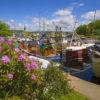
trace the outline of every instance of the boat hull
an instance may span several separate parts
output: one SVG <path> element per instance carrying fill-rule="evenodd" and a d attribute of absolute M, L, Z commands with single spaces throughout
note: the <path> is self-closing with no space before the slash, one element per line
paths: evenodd
<path fill-rule="evenodd" d="M 100 58 L 93 57 L 92 59 L 93 63 L 93 72 L 94 76 L 95 76 L 99 78 L 100 78 Z"/>
<path fill-rule="evenodd" d="M 70 51 L 66 51 L 66 57 L 68 58 L 72 58 L 77 59 L 86 57 L 87 53 L 87 50 L 86 49 L 82 49 L 80 50 L 72 51 L 68 50 Z"/>
<path fill-rule="evenodd" d="M 24 42 L 20 42 L 19 44 L 19 48 L 25 50 L 35 56 L 39 54 L 39 49 L 38 45 L 35 45 L 35 44 L 31 46 L 28 46 L 28 42 L 27 41 L 25 45 L 25 40 Z"/>
<path fill-rule="evenodd" d="M 47 60 L 50 60 L 56 62 L 61 62 L 61 58 L 59 54 L 58 55 L 50 56 L 51 57 L 46 57 Z"/>
<path fill-rule="evenodd" d="M 66 66 L 71 66 L 69 67 L 81 69 L 82 67 L 82 65 L 86 58 L 88 58 L 88 54 L 87 49 L 82 49 L 74 51 L 70 50 L 66 50 L 65 54 L 62 55 L 62 63 Z"/>
<path fill-rule="evenodd" d="M 79 70 L 68 67 L 64 66 L 66 67 L 60 68 L 64 70 L 63 71 L 70 73 L 70 74 L 79 78 L 87 81 L 91 81 L 93 74 L 92 65 L 90 64 L 85 64 L 83 68 L 84 69 Z"/>

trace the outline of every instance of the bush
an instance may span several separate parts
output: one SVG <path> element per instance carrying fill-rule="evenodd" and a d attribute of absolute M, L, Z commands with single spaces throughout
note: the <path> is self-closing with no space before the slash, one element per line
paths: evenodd
<path fill-rule="evenodd" d="M 58 66 L 55 65 L 55 63 L 52 63 L 51 66 L 50 66 L 45 70 L 45 74 L 44 77 L 45 75 L 44 80 L 43 87 L 42 91 L 43 89 L 42 93 L 43 91 L 42 96 L 42 100 L 52 100 L 57 97 L 61 96 L 63 93 L 63 95 L 67 95 L 70 89 L 69 86 L 68 82 L 69 82 L 67 78 L 67 75 L 63 75 L 65 74 L 60 70 L 59 70 Z"/>
<path fill-rule="evenodd" d="M 37 87 L 41 84 L 42 78 L 42 71 L 37 62 L 33 59 L 29 59 L 28 55 L 27 55 L 19 50 L 19 49 L 15 47 L 16 41 L 14 41 L 10 39 L 5 39 L 2 37 L 0 37 L 0 98 L 4 98 L 8 96 L 8 97 L 15 96 L 19 96 L 27 98 L 31 96 L 33 98 L 35 98 L 37 89 L 39 88 Z"/>
<path fill-rule="evenodd" d="M 3 98 L 1 99 L 16 97 L 27 100 L 35 100 L 33 99 L 40 100 L 53 100 L 53 98 L 55 98 L 63 94 L 63 95 L 68 93 L 69 91 L 69 87 L 67 78 L 63 73 L 63 72 L 59 70 L 59 69 L 55 64 L 51 64 L 47 69 L 42 69 L 40 63 L 37 61 L 28 57 L 28 55 L 21 51 L 16 47 L 16 41 L 14 40 L 1 37 L 0 38 L 0 98 Z"/>

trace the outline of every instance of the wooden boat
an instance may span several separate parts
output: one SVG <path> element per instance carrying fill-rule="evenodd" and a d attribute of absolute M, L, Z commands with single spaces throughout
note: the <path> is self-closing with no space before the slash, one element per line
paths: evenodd
<path fill-rule="evenodd" d="M 54 49 L 49 37 L 45 34 L 44 33 L 39 41 L 40 42 L 39 46 L 40 44 L 40 51 L 41 55 L 47 59 L 52 58 L 54 57 L 54 59 L 56 55 L 57 57 L 57 55 Z"/>
<path fill-rule="evenodd" d="M 29 41 L 25 40 L 21 40 L 23 41 L 19 41 L 19 48 L 25 50 L 30 53 L 34 55 L 34 56 L 39 55 L 39 47 L 37 41 L 33 40 L 27 40 Z"/>
<path fill-rule="evenodd" d="M 55 50 L 53 48 L 48 38 L 46 38 L 48 37 L 44 38 L 45 35 L 43 34 L 42 38 L 38 41 L 34 40 L 24 39 L 25 38 L 19 39 L 19 48 L 24 50 L 35 56 L 40 56 L 44 58 L 48 58 L 51 57 L 56 56 Z"/>

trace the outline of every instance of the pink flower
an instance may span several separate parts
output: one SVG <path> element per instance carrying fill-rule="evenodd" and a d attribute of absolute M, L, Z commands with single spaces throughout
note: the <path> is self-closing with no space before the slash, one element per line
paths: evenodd
<path fill-rule="evenodd" d="M 2 51 L 2 47 L 0 45 L 0 53 Z"/>
<path fill-rule="evenodd" d="M 25 59 L 25 54 L 20 54 L 18 58 L 19 61 L 24 61 Z"/>
<path fill-rule="evenodd" d="M 13 74 L 10 73 L 6 76 L 8 76 L 8 79 L 13 79 Z"/>
<path fill-rule="evenodd" d="M 30 63 L 27 63 L 25 66 L 28 71 L 31 71 L 31 67 Z"/>
<path fill-rule="evenodd" d="M 37 69 L 38 67 L 35 61 L 31 61 L 31 63 L 30 64 L 32 69 Z"/>
<path fill-rule="evenodd" d="M 4 38 L 2 37 L 0 37 L 0 42 L 4 42 Z"/>
<path fill-rule="evenodd" d="M 10 60 L 8 56 L 6 55 L 4 55 L 1 59 L 1 60 L 3 64 L 7 64 Z"/>
<path fill-rule="evenodd" d="M 12 40 L 10 39 L 9 39 L 5 41 L 6 44 L 11 45 L 12 44 Z"/>
<path fill-rule="evenodd" d="M 28 71 L 30 71 L 38 68 L 37 64 L 35 63 L 37 62 L 32 61 L 34 62 L 30 61 L 32 62 L 26 64 L 25 66 Z"/>
<path fill-rule="evenodd" d="M 19 52 L 20 51 L 19 48 L 14 48 L 15 53 L 16 52 Z"/>
<path fill-rule="evenodd" d="M 32 75 L 31 78 L 32 80 L 36 80 L 36 76 L 34 75 Z"/>

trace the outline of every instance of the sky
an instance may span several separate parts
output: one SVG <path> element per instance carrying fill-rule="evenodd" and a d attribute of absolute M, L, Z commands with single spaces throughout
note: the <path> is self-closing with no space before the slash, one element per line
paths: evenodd
<path fill-rule="evenodd" d="M 95 17 L 96 19 L 100 19 L 100 0 L 0 0 L 0 19 L 9 25 L 11 29 L 24 29 L 24 26 L 27 28 L 25 29 L 29 31 L 42 30 L 44 26 L 45 28 L 45 30 L 52 30 L 55 28 L 52 26 L 56 26 L 57 25 L 62 27 L 63 29 L 68 30 L 73 30 L 73 28 L 76 21 L 77 23 L 76 27 L 77 26 L 81 24 L 85 24 L 88 23 L 94 19 L 94 13 L 96 12 Z"/>

